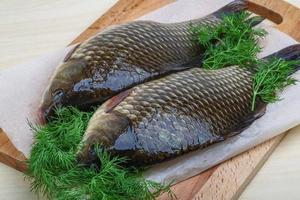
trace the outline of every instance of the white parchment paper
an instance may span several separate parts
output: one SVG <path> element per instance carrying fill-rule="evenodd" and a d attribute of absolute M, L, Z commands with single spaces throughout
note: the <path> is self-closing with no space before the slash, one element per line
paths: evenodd
<path fill-rule="evenodd" d="M 300 123 L 300 84 L 298 83 L 287 88 L 280 95 L 283 100 L 273 104 L 268 105 L 266 113 L 264 116 L 257 120 L 246 130 L 239 135 L 231 138 L 225 141 L 202 150 L 195 151 L 167 162 L 153 166 L 146 173 L 147 178 L 160 182 L 180 181 L 197 174 L 212 166 L 213 166 L 242 152 L 293 127 Z M 27 156 L 29 156 L 31 145 L 33 141 L 33 136 L 27 124 L 27 120 L 34 122 L 36 119 L 36 114 L 37 108 L 44 90 L 54 69 L 67 53 L 69 49 L 62 49 L 50 55 L 46 55 L 31 62 L 12 67 L 8 67 L 0 70 L 0 126 L 8 135 L 17 148 Z M 206 0 L 180 0 L 140 18 L 144 20 L 151 20 L 163 22 L 173 22 L 182 21 L 204 16 L 214 11 L 230 2 L 230 0 L 219 0 L 217 5 L 214 1 Z M 285 47 L 296 43 L 297 42 L 285 34 L 278 31 L 266 23 L 259 25 L 266 28 L 269 34 L 262 42 L 264 49 L 260 56 L 268 55 Z M 300 72 L 293 75 L 296 79 L 300 80 Z"/>

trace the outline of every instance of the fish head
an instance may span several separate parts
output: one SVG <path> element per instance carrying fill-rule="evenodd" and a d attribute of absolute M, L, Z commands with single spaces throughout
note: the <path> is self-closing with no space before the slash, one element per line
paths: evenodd
<path fill-rule="evenodd" d="M 50 83 L 46 89 L 43 95 L 41 103 L 39 107 L 38 116 L 40 123 L 42 124 L 46 123 L 49 119 L 49 117 L 53 116 L 55 112 L 55 109 L 61 107 L 65 105 L 69 105 L 70 100 L 69 97 L 72 92 L 74 84 L 79 80 L 83 73 L 83 69 L 84 69 L 86 65 L 84 62 L 77 60 L 71 60 L 61 64 L 54 73 L 54 74 L 51 78 Z"/>
<path fill-rule="evenodd" d="M 101 164 L 100 160 L 98 156 L 98 151 L 100 154 L 103 150 L 102 145 L 98 145 L 101 140 L 104 139 L 99 135 L 101 134 L 91 134 L 87 139 L 79 145 L 80 149 L 80 150 L 77 154 L 77 159 L 78 163 L 84 166 L 90 166 L 94 164 L 97 164 L 100 168 Z"/>
<path fill-rule="evenodd" d="M 89 166 L 93 164 L 101 165 L 101 163 L 97 153 L 106 150 L 110 153 L 113 153 L 115 149 L 115 145 L 117 144 L 119 139 L 121 135 L 126 135 L 131 129 L 130 120 L 124 116 L 114 112 L 108 113 L 103 113 L 98 115 L 97 111 L 93 116 L 89 122 L 88 127 L 85 133 L 82 141 L 79 146 L 79 150 L 77 153 L 77 159 L 78 163 L 83 164 L 81 165 Z M 125 139 L 121 140 L 126 142 L 123 145 L 124 150 L 128 150 L 126 148 L 131 146 L 125 144 L 133 144 L 135 141 L 128 141 Z"/>

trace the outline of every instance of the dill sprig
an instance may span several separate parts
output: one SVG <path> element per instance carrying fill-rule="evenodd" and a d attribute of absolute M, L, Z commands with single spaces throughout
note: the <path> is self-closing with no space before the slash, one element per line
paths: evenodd
<path fill-rule="evenodd" d="M 300 64 L 296 59 L 296 61 L 292 60 L 288 61 L 278 58 L 273 58 L 268 60 L 261 60 L 257 65 L 257 71 L 253 79 L 253 90 L 252 105 L 251 109 L 254 110 L 255 108 L 255 102 L 258 96 L 264 103 L 272 103 L 280 100 L 276 94 L 285 88 L 285 87 L 296 83 L 296 80 L 289 76 L 296 70 L 296 66 Z"/>
<path fill-rule="evenodd" d="M 32 190 L 38 193 L 40 192 L 50 199 L 73 200 L 91 199 L 89 200 L 104 199 L 110 200 L 121 199 L 154 199 L 162 193 L 167 192 L 172 196 L 169 186 L 165 186 L 151 181 L 145 180 L 140 170 L 132 168 L 125 168 L 120 165 L 127 160 L 121 157 L 110 157 L 107 152 L 96 152 L 102 164 L 100 170 L 92 166 L 88 168 L 81 166 L 76 163 L 76 153 L 83 134 L 87 126 L 89 120 L 93 112 L 82 112 L 74 108 L 71 107 L 58 109 L 54 118 L 46 126 L 30 125 L 35 135 L 35 140 L 28 163 L 28 172 L 27 177 L 30 181 Z M 232 15 L 225 17 L 223 22 L 214 27 L 193 27 L 192 29 L 196 36 L 196 41 L 207 49 L 205 53 L 203 62 L 204 68 L 211 69 L 217 69 L 232 65 L 236 65 L 250 67 L 257 71 L 254 76 L 253 81 L 253 88 L 252 111 L 258 97 L 265 102 L 273 102 L 280 99 L 275 94 L 288 85 L 295 83 L 295 79 L 288 77 L 295 69 L 296 62 L 290 61 L 286 61 L 276 58 L 269 60 L 259 61 L 256 56 L 262 50 L 257 41 L 267 33 L 261 29 L 254 29 L 248 19 L 249 13 L 239 13 L 241 14 Z"/>
<path fill-rule="evenodd" d="M 28 160 L 28 171 L 27 178 L 31 183 L 31 189 L 37 193 L 41 193 L 49 199 L 74 200 L 90 199 L 91 200 L 105 199 L 110 200 L 121 199 L 154 199 L 162 193 L 167 192 L 172 196 L 169 186 L 165 186 L 145 179 L 142 174 L 138 169 L 121 167 L 121 164 L 127 159 L 119 157 L 110 157 L 107 152 L 97 153 L 102 164 L 100 170 L 94 167 L 86 168 L 76 163 L 76 153 L 83 134 L 86 128 L 92 112 L 81 112 L 75 108 L 69 107 L 56 110 L 56 116 L 46 126 L 30 125 L 35 135 L 35 142 L 32 148 L 30 157 Z"/>
<path fill-rule="evenodd" d="M 256 55 L 261 52 L 261 48 L 258 44 L 259 39 L 266 35 L 266 31 L 262 29 L 258 28 L 253 28 L 252 20 L 254 20 L 257 18 L 250 18 L 249 20 L 250 14 L 247 12 L 241 12 L 241 13 L 225 16 L 223 21 L 216 26 L 200 26 L 192 27 L 192 30 L 195 36 L 194 40 L 206 49 L 205 54 L 204 52 L 203 68 L 210 69 L 219 69 L 227 66 L 234 65 L 241 65 L 239 66 L 251 65 L 257 61 Z"/>
<path fill-rule="evenodd" d="M 295 83 L 295 80 L 289 76 L 294 72 L 297 61 L 285 61 L 280 58 L 276 58 L 265 60 L 258 60 L 257 55 L 262 49 L 259 44 L 259 40 L 264 37 L 267 33 L 264 29 L 257 28 L 253 28 L 253 24 L 251 21 L 256 18 L 250 18 L 250 14 L 247 12 L 242 12 L 237 14 L 225 16 L 223 21 L 218 25 L 214 27 L 210 26 L 204 26 L 192 27 L 192 30 L 195 36 L 195 41 L 200 45 L 207 49 L 204 54 L 203 63 L 203 68 L 210 69 L 218 69 L 233 65 L 237 65 L 241 67 L 245 67 L 252 68 L 255 72 L 253 79 L 253 93 L 251 109 L 253 111 L 258 98 L 266 103 L 271 103 L 280 100 L 276 94 L 287 86 Z"/>

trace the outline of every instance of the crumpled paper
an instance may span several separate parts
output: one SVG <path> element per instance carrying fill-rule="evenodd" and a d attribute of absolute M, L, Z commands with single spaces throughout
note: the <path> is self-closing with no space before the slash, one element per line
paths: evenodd
<path fill-rule="evenodd" d="M 186 179 L 207 169 L 277 135 L 284 132 L 300 123 L 300 84 L 298 83 L 287 88 L 280 94 L 282 100 L 268 106 L 265 115 L 256 121 L 247 129 L 239 135 L 231 138 L 225 141 L 201 150 L 195 151 L 166 162 L 153 166 L 145 172 L 147 178 L 155 181 L 167 183 L 172 182 L 177 182 Z M 33 135 L 28 125 L 28 121 L 36 122 L 36 112 L 43 92 L 55 68 L 68 52 L 69 48 L 66 48 L 42 57 L 30 62 L 0 70 L 0 126 L 8 135 L 14 145 L 28 157 L 33 139 Z M 204 0 L 179 0 L 158 10 L 141 17 L 142 20 L 151 20 L 163 22 L 174 22 L 187 20 L 204 16 L 214 11 L 230 2 L 230 0 L 219 0 L 217 5 L 214 1 Z M 263 23 L 259 26 L 265 27 L 270 34 L 261 42 L 264 48 L 260 56 L 263 57 L 290 45 L 297 43 L 295 40 L 271 27 L 269 23 Z M 293 75 L 296 79 L 300 80 L 300 72 Z"/>

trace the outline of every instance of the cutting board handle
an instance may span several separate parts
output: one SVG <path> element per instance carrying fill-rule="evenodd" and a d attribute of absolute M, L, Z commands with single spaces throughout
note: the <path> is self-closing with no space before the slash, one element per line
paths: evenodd
<path fill-rule="evenodd" d="M 111 24 L 132 20 L 140 16 L 163 6 L 169 3 L 173 2 L 173 0 L 133 0 L 129 1 L 125 0 L 120 0 L 105 14 L 97 20 L 85 31 L 72 42 L 74 44 L 82 41 L 90 37 L 100 30 Z M 300 41 L 300 30 L 296 27 L 300 27 L 300 9 L 282 0 L 249 0 L 249 11 L 259 14 L 276 23 L 276 28 L 286 33 L 298 41 Z M 26 169 L 26 158 L 10 141 L 6 134 L 0 127 L 0 161 L 14 168 L 24 172 Z"/>
<path fill-rule="evenodd" d="M 281 24 L 283 21 L 283 17 L 278 13 L 277 12 L 266 7 L 250 1 L 248 1 L 247 10 L 263 17 L 275 23 L 276 24 Z"/>
<path fill-rule="evenodd" d="M 18 150 L 12 143 L 5 132 L 0 128 L 0 162 L 1 162 L 22 172 L 25 172 L 27 167 L 26 164 L 26 158 L 23 153 Z"/>
<path fill-rule="evenodd" d="M 295 40 L 300 41 L 300 8 L 293 5 L 283 0 L 249 0 L 248 3 L 248 10 L 252 12 L 262 16 L 268 19 L 276 24 L 275 27 L 281 31 L 284 32 L 295 39 Z"/>

